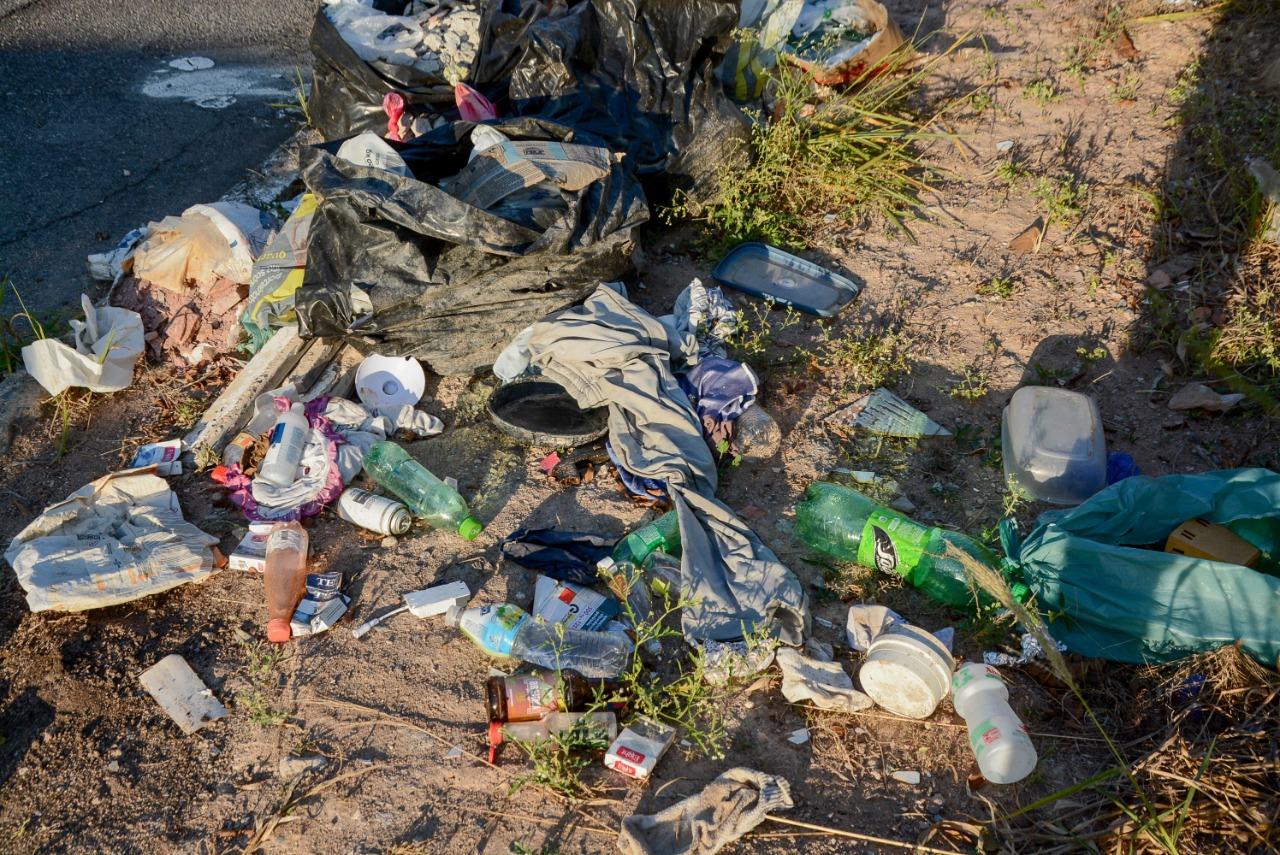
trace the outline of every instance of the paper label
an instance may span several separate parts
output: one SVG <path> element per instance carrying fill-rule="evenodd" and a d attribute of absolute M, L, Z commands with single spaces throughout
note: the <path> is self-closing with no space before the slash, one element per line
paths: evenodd
<path fill-rule="evenodd" d="M 601 631 L 619 611 L 619 605 L 616 600 L 605 596 L 591 589 L 551 579 L 545 576 L 539 576 L 535 588 L 534 614 L 550 623 L 561 623 L 572 629 Z"/>

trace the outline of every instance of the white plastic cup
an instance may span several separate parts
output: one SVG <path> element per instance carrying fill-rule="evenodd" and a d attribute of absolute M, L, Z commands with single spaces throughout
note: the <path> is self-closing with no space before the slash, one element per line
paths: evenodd
<path fill-rule="evenodd" d="M 1008 704 L 1008 690 L 998 671 L 993 667 L 978 663 L 965 663 L 955 673 L 952 680 L 953 702 L 956 710 L 967 723 L 970 744 L 984 779 L 995 784 L 1011 784 L 1026 778 L 1037 766 L 1037 754 L 1024 725 Z"/>

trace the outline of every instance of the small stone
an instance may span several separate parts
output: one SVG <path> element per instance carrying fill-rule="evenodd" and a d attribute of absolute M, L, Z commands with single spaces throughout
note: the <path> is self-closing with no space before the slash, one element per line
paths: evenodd
<path fill-rule="evenodd" d="M 278 766 L 278 773 L 281 778 L 288 780 L 299 776 L 309 771 L 322 769 L 329 764 L 327 758 L 319 755 L 304 755 L 299 757 L 289 756 L 280 759 Z"/>
<path fill-rule="evenodd" d="M 806 743 L 810 740 L 810 731 L 806 728 L 801 728 L 792 732 L 788 737 L 787 741 L 795 745 L 802 745 Z"/>
<path fill-rule="evenodd" d="M 1149 286 L 1158 290 L 1163 290 L 1168 288 L 1173 284 L 1169 273 L 1162 269 L 1157 269 L 1148 276 L 1147 283 Z"/>
<path fill-rule="evenodd" d="M 916 771 L 899 770 L 892 772 L 891 777 L 895 780 L 910 785 L 919 785 L 921 778 L 920 772 Z"/>
<path fill-rule="evenodd" d="M 382 548 L 394 548 L 398 543 L 397 537 L 392 536 L 387 536 L 382 539 L 381 544 Z"/>
<path fill-rule="evenodd" d="M 106 768 L 109 773 L 115 774 L 120 772 L 120 765 L 118 761 L 112 760 L 107 764 Z"/>
<path fill-rule="evenodd" d="M 1004 140 L 996 142 L 995 146 L 996 150 L 1001 153 L 1009 152 L 1014 147 L 1014 141 L 1010 140 Z"/>
<path fill-rule="evenodd" d="M 454 745 L 445 756 L 445 760 L 452 760 L 462 756 L 464 752 L 462 747 L 459 745 Z"/>
<path fill-rule="evenodd" d="M 890 503 L 890 508 L 905 514 L 910 514 L 917 508 L 912 501 L 904 495 L 900 495 Z"/>

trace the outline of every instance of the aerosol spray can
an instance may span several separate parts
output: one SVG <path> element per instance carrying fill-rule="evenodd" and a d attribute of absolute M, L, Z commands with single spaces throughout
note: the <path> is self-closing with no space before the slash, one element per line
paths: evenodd
<path fill-rule="evenodd" d="M 412 518 L 407 507 L 401 503 L 356 487 L 350 487 L 341 494 L 336 505 L 336 512 L 341 519 L 370 530 L 386 535 L 402 535 L 408 532 L 411 526 Z"/>

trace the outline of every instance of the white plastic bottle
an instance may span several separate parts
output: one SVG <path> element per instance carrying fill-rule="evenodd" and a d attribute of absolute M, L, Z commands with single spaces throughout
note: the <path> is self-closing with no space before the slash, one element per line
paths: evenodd
<path fill-rule="evenodd" d="M 309 427 L 302 403 L 294 403 L 288 412 L 282 413 L 272 429 L 269 445 L 258 471 L 258 477 L 271 484 L 282 488 L 290 486 L 294 482 L 301 461 Z"/>
<path fill-rule="evenodd" d="M 965 663 L 953 675 L 952 685 L 955 710 L 965 719 L 971 745 L 984 779 L 995 784 L 1011 784 L 1026 778 L 1036 767 L 1037 755 L 1024 725 L 1008 704 L 1008 690 L 998 671 L 993 667 L 978 663 Z"/>

